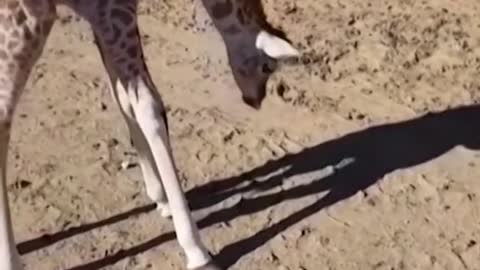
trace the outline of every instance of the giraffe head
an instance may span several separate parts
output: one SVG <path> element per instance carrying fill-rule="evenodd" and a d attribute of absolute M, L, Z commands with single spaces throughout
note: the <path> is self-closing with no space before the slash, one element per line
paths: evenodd
<path fill-rule="evenodd" d="M 277 66 L 277 60 L 292 57 L 298 56 L 299 52 L 285 40 L 281 38 L 262 30 L 257 35 L 253 36 L 249 39 L 244 36 L 240 39 L 229 44 L 235 44 L 228 48 L 229 63 L 235 80 L 242 93 L 242 98 L 244 102 L 252 108 L 259 109 L 266 95 L 266 85 L 270 76 L 275 70 Z"/>
<path fill-rule="evenodd" d="M 266 84 L 270 76 L 276 69 L 277 60 L 282 58 L 293 57 L 299 55 L 298 51 L 285 40 L 279 37 L 282 33 L 270 25 L 267 20 L 264 12 L 261 0 L 202 0 L 203 5 L 212 19 L 215 26 L 219 31 L 226 45 L 229 63 L 231 69 L 236 83 L 242 93 L 243 101 L 248 105 L 256 109 L 260 108 L 262 102 L 266 95 Z"/>

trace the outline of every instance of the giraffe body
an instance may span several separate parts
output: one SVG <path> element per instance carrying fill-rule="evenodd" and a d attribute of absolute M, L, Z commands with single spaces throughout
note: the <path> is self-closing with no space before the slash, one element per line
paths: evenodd
<path fill-rule="evenodd" d="M 66 5 L 89 22 L 110 81 L 111 91 L 127 124 L 133 143 L 139 154 L 139 161 L 148 196 L 157 203 L 162 216 L 171 216 L 179 243 L 186 255 L 188 269 L 218 270 L 209 253 L 200 239 L 197 227 L 192 218 L 179 182 L 169 142 L 167 120 L 164 105 L 146 66 L 136 18 L 137 0 L 0 0 L 0 254 L 0 270 L 19 270 L 23 269 L 15 244 L 7 196 L 6 179 L 7 152 L 13 113 L 33 67 L 41 54 L 56 18 L 56 6 L 60 4 Z M 250 0 L 203 0 L 204 5 L 214 21 L 225 42 L 229 54 L 230 64 L 236 80 L 247 104 L 256 107 L 261 94 L 257 93 L 268 77 L 265 72 L 258 76 L 258 69 L 271 58 L 267 55 L 273 51 L 281 52 L 273 57 L 292 55 L 297 52 L 282 39 L 276 39 L 263 30 L 256 17 L 248 13 L 244 6 L 239 4 Z M 239 11 L 245 15 L 241 19 L 232 15 Z M 235 9 L 228 9 L 228 3 L 234 4 Z M 241 31 L 231 32 L 232 25 Z M 253 72 L 248 68 L 255 68 Z"/>

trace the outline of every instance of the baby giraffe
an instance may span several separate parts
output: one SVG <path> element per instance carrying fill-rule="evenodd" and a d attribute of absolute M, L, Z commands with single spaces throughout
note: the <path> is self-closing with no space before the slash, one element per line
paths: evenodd
<path fill-rule="evenodd" d="M 179 182 L 170 147 L 165 109 L 160 96 L 145 64 L 137 23 L 137 0 L 0 0 L 0 194 L 0 270 L 22 270 L 23 266 L 15 244 L 8 202 L 6 183 L 7 153 L 13 113 L 34 65 L 42 53 L 45 44 L 56 18 L 56 7 L 60 4 L 66 5 L 89 23 L 93 31 L 97 46 L 110 79 L 112 95 L 118 104 L 129 129 L 133 143 L 139 154 L 139 161 L 148 196 L 157 203 L 158 208 L 163 216 L 171 216 L 179 243 L 186 255 L 188 269 L 200 269 L 207 270 L 222 269 L 216 264 L 200 239 L 197 227 L 192 217 Z M 298 53 L 289 43 L 265 31 L 249 4 L 253 0 L 202 0 L 204 5 L 225 41 L 233 74 L 247 104 L 258 109 L 265 94 L 265 83 L 273 69 L 273 58 L 294 56 Z"/>

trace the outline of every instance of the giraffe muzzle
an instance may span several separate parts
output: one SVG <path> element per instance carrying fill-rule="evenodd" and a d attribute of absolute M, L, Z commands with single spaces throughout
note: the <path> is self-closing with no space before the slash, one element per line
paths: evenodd
<path fill-rule="evenodd" d="M 246 104 L 252 108 L 256 110 L 260 110 L 261 108 L 262 102 L 262 98 L 255 98 L 243 96 L 242 98 L 245 104 Z"/>

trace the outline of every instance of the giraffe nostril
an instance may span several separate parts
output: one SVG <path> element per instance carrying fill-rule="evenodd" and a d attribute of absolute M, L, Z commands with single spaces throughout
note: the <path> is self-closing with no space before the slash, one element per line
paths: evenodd
<path fill-rule="evenodd" d="M 263 64 L 262 67 L 262 72 L 266 74 L 271 73 L 272 73 L 272 71 L 268 64 Z"/>
<path fill-rule="evenodd" d="M 268 61 L 261 66 L 263 74 L 270 74 L 274 72 L 276 68 L 276 63 L 273 61 Z"/>

